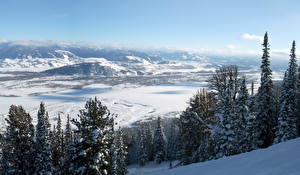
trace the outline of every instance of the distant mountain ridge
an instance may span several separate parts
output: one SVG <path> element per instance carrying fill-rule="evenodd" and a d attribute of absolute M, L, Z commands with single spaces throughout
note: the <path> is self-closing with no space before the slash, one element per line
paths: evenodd
<path fill-rule="evenodd" d="M 39 58 L 63 58 L 66 56 L 58 51 L 63 51 L 69 54 L 69 57 L 92 58 L 90 57 L 99 58 L 104 58 L 110 61 L 138 62 L 138 60 L 133 60 L 127 57 L 129 56 L 133 56 L 142 58 L 149 62 L 159 62 L 163 59 L 159 56 L 152 56 L 142 52 L 132 50 L 113 48 L 102 48 L 93 46 L 75 45 L 69 44 L 65 45 L 57 43 L 47 44 L 35 44 L 34 40 L 32 43 L 25 43 L 27 44 L 15 42 L 0 42 L 0 59 L 16 59 Z"/>

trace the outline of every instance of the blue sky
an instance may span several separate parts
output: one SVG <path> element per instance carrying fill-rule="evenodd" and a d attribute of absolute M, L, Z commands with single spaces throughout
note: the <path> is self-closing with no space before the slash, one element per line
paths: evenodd
<path fill-rule="evenodd" d="M 159 46 L 168 46 L 180 48 L 234 49 L 249 49 L 255 50 L 260 49 L 259 40 L 266 30 L 270 35 L 270 40 L 272 48 L 279 50 L 289 49 L 293 39 L 300 41 L 300 0 L 294 0 L 182 0 L 1 0 L 0 11 L 0 39 L 4 40 L 52 40 L 98 42 L 103 43 L 119 43 L 127 45 Z"/>

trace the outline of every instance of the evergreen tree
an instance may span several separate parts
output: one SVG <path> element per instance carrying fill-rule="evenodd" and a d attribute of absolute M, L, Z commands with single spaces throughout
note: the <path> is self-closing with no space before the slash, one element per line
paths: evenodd
<path fill-rule="evenodd" d="M 257 126 L 260 128 L 257 128 L 258 132 L 258 139 L 260 142 L 259 147 L 265 148 L 266 147 L 270 146 L 273 142 L 275 135 L 275 131 L 277 123 L 277 121 L 275 111 L 276 110 L 272 104 L 275 104 L 275 101 L 273 91 L 273 85 L 271 77 L 272 76 L 272 72 L 270 68 L 269 53 L 270 48 L 269 47 L 268 37 L 267 32 L 264 37 L 263 48 L 263 52 L 261 70 L 261 79 L 260 86 L 258 90 L 257 99 L 257 114 L 256 119 L 258 123 Z"/>
<path fill-rule="evenodd" d="M 227 92 L 227 97 L 226 95 L 224 99 L 222 99 L 222 105 L 221 107 L 219 103 L 217 111 L 216 115 L 219 119 L 219 121 L 216 128 L 214 128 L 215 130 L 214 134 L 215 133 L 214 137 L 216 141 L 217 148 L 217 158 L 220 158 L 224 156 L 228 156 L 233 155 L 238 153 L 238 142 L 235 131 L 235 127 L 236 117 L 234 112 L 233 104 L 230 92 L 230 90 L 228 87 Z"/>
<path fill-rule="evenodd" d="M 205 123 L 198 117 L 197 113 L 193 112 L 184 111 L 180 116 L 180 121 L 179 125 L 180 129 L 180 136 L 181 148 L 180 155 L 182 164 L 185 165 L 192 163 L 193 163 L 193 156 L 194 152 L 198 149 L 201 139 L 200 140 L 202 129 L 201 131 L 201 126 Z"/>
<path fill-rule="evenodd" d="M 295 45 L 295 41 L 293 41 L 290 57 L 289 66 L 286 72 L 281 93 L 280 107 L 278 119 L 278 128 L 276 132 L 276 140 L 275 140 L 277 143 L 289 140 L 294 138 L 298 136 L 297 130 L 297 126 L 296 105 L 296 93 L 297 83 L 296 85 L 297 77 L 297 63 L 295 51 L 296 50 Z"/>
<path fill-rule="evenodd" d="M 180 140 L 181 145 L 176 147 L 180 147 L 181 160 L 184 165 L 195 162 L 197 162 L 202 158 L 198 157 L 203 154 L 199 151 L 199 147 L 203 147 L 204 145 L 209 144 L 202 141 L 207 140 L 212 140 L 207 137 L 211 137 L 211 127 L 215 124 L 216 120 L 214 113 L 215 101 L 213 93 L 209 93 L 203 89 L 203 90 L 197 92 L 189 101 L 189 105 L 185 111 L 181 115 L 179 121 L 179 132 L 180 136 L 178 140 Z M 210 152 L 211 155 L 215 153 Z"/>
<path fill-rule="evenodd" d="M 251 85 L 251 95 L 249 97 L 249 102 L 248 100 L 249 108 L 249 112 L 251 113 L 255 113 L 256 111 L 256 104 L 255 106 L 256 102 L 256 98 L 254 97 L 256 97 L 254 93 L 254 83 L 252 80 Z"/>
<path fill-rule="evenodd" d="M 172 124 L 171 122 L 170 135 L 168 137 L 167 142 L 167 146 L 166 155 L 168 160 L 170 161 L 175 160 L 179 158 L 180 158 L 178 154 L 178 150 L 180 149 L 180 141 L 179 136 L 178 127 L 175 121 L 178 121 L 175 119 L 174 118 Z"/>
<path fill-rule="evenodd" d="M 2 140 L 3 141 L 2 148 L 2 155 L 3 171 L 2 169 L 3 174 L 14 174 L 23 175 L 32 174 L 34 165 L 33 158 L 33 145 L 34 129 L 31 116 L 24 110 L 22 106 L 11 105 L 9 111 L 8 118 L 6 118 L 7 126 L 6 131 Z"/>
<path fill-rule="evenodd" d="M 239 153 L 237 133 L 236 132 L 236 126 L 237 120 L 235 108 L 236 104 L 236 100 L 239 88 L 240 81 L 239 74 L 237 66 L 223 66 L 216 71 L 209 80 L 211 88 L 216 91 L 216 99 L 217 99 L 215 115 L 218 121 L 217 122 L 213 129 L 213 136 L 215 141 L 216 149 L 215 147 L 216 158 L 220 158 L 220 157 L 233 155 Z"/>
<path fill-rule="evenodd" d="M 124 138 L 123 133 L 121 129 L 119 129 L 115 134 L 113 147 L 112 166 L 112 175 L 124 175 L 127 173 L 126 162 L 127 151 L 127 147 L 124 142 Z"/>
<path fill-rule="evenodd" d="M 71 149 L 71 155 L 72 155 L 68 161 L 69 170 L 68 174 L 79 175 L 83 175 L 87 174 L 92 175 L 107 175 L 111 173 L 111 154 L 110 150 L 112 143 L 112 138 L 111 134 L 113 131 L 114 120 L 106 106 L 102 105 L 102 104 L 96 97 L 95 99 L 91 99 L 85 104 L 85 109 L 81 110 L 80 109 L 79 120 L 73 120 L 73 122 L 77 128 L 76 132 L 78 135 L 73 147 Z"/>
<path fill-rule="evenodd" d="M 244 77 L 243 76 L 242 80 L 237 98 L 237 103 L 235 107 L 236 112 L 235 127 L 235 132 L 237 137 L 238 143 L 238 151 L 241 152 L 245 152 L 249 150 L 251 149 L 248 147 L 252 147 L 250 143 L 253 140 L 250 140 L 247 128 L 249 115 L 250 115 L 249 110 L 248 104 L 249 96 L 248 91 L 246 85 L 246 78 Z"/>
<path fill-rule="evenodd" d="M 162 118 L 158 117 L 157 122 L 157 126 L 153 139 L 154 148 L 155 158 L 155 162 L 158 164 L 165 160 L 166 156 L 165 147 L 166 149 L 166 144 L 165 137 L 163 129 L 161 125 L 161 119 Z"/>
<path fill-rule="evenodd" d="M 55 170 L 55 174 L 61 174 L 63 166 L 63 162 L 64 154 L 63 150 L 64 148 L 64 142 L 63 131 L 61 125 L 61 119 L 60 115 L 58 115 L 57 124 L 54 128 L 52 132 L 53 138 L 52 136 L 53 143 L 51 144 L 52 148 L 52 158 L 53 166 Z"/>
<path fill-rule="evenodd" d="M 40 106 L 38 113 L 38 119 L 36 127 L 36 132 L 35 153 L 35 170 L 34 174 L 39 175 L 47 175 L 52 174 L 52 170 L 50 142 L 49 136 L 50 128 L 48 113 L 46 112 L 44 103 L 41 103 Z"/>
<path fill-rule="evenodd" d="M 153 137 L 151 125 L 148 123 L 144 123 L 143 125 L 142 123 L 142 128 L 144 132 L 145 140 L 145 147 L 148 157 L 147 159 L 150 161 L 153 161 L 155 157 L 154 153 L 153 144 Z"/>
<path fill-rule="evenodd" d="M 142 128 L 140 128 L 138 136 L 139 136 L 139 138 L 138 145 L 139 143 L 138 150 L 138 163 L 142 166 L 144 166 L 149 159 L 147 158 L 149 158 L 147 150 L 147 140 L 145 134 L 145 130 Z"/>
<path fill-rule="evenodd" d="M 70 118 L 68 114 L 67 118 L 67 122 L 65 127 L 64 136 L 64 146 L 65 154 L 69 154 L 67 152 L 69 149 L 73 144 L 73 140 L 74 140 L 73 136 L 72 129 L 70 121 Z"/>

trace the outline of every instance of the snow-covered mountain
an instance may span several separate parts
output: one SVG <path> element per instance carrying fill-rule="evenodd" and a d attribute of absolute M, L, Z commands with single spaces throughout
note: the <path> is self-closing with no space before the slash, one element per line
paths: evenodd
<path fill-rule="evenodd" d="M 181 72 L 210 71 L 215 67 L 226 64 L 235 64 L 244 69 L 249 69 L 258 68 L 260 58 L 240 57 L 233 57 L 212 55 L 206 56 L 196 52 L 177 50 L 149 50 L 139 51 L 113 47 L 102 47 L 97 45 L 93 45 L 85 43 L 70 43 L 66 42 L 40 41 L 7 41 L 5 42 L 0 42 L 0 71 L 26 71 L 39 72 L 47 70 L 45 73 L 53 75 L 71 74 L 76 75 L 110 75 L 114 76 L 121 75 L 147 75 L 168 73 L 175 72 Z M 285 67 L 284 64 L 279 64 L 279 68 Z M 93 69 L 92 71 L 83 71 L 88 68 Z M 77 67 L 80 69 L 73 69 Z M 95 64 L 90 63 L 95 62 Z M 114 68 L 119 67 L 119 69 Z"/>
<path fill-rule="evenodd" d="M 298 175 L 300 171 L 300 148 L 300 137 L 286 142 L 274 145 L 266 149 L 261 149 L 246 153 L 241 154 L 234 156 L 227 157 L 216 160 L 209 161 L 201 163 L 197 163 L 172 169 L 168 169 L 168 164 L 165 164 L 165 167 L 152 165 L 147 166 L 138 168 L 133 166 L 129 168 L 129 175 L 199 175 L 197 174 L 206 175 Z"/>

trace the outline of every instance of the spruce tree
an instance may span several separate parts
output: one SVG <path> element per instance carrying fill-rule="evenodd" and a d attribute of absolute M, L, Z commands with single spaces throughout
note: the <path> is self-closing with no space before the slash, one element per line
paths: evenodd
<path fill-rule="evenodd" d="M 276 117 L 275 110 L 276 110 L 272 104 L 275 104 L 275 98 L 274 100 L 272 77 L 272 72 L 270 68 L 269 51 L 270 49 L 268 39 L 268 34 L 266 33 L 264 37 L 263 48 L 263 52 L 261 68 L 261 79 L 260 86 L 258 90 L 257 99 L 257 112 L 256 121 L 258 122 L 257 126 L 260 128 L 257 128 L 258 132 L 258 139 L 260 142 L 259 147 L 265 148 L 271 145 L 273 142 L 275 135 L 275 131 L 277 123 L 277 119 Z"/>
<path fill-rule="evenodd" d="M 173 122 L 171 122 L 170 133 L 168 137 L 167 143 L 167 147 L 166 154 L 168 160 L 171 161 L 175 160 L 181 157 L 178 156 L 178 151 L 180 148 L 180 141 L 179 136 L 178 127 L 175 121 L 177 121 L 177 119 L 173 119 Z"/>
<path fill-rule="evenodd" d="M 280 103 L 280 107 L 278 119 L 278 127 L 276 133 L 276 143 L 277 143 L 289 140 L 297 137 L 298 133 L 297 134 L 297 130 L 296 97 L 297 83 L 296 85 L 297 77 L 297 63 L 295 51 L 296 50 L 295 45 L 295 41 L 293 41 L 292 47 L 290 55 L 289 67 L 288 68 L 285 75 L 283 85 L 281 92 Z"/>
<path fill-rule="evenodd" d="M 112 138 L 111 134 L 113 131 L 114 120 L 107 107 L 103 105 L 97 98 L 93 98 L 86 102 L 85 109 L 81 110 L 79 116 L 78 115 L 79 120 L 73 120 L 73 122 L 77 128 L 75 132 L 78 135 L 73 146 L 70 151 L 71 156 L 67 163 L 68 167 L 68 174 L 83 175 L 87 174 L 92 175 L 107 175 L 111 173 L 111 153 L 110 151 L 112 142 Z"/>
<path fill-rule="evenodd" d="M 36 127 L 36 132 L 35 153 L 35 170 L 34 174 L 39 175 L 47 175 L 52 174 L 52 170 L 50 142 L 49 136 L 50 128 L 48 113 L 46 112 L 44 103 L 41 103 L 40 106 L 38 113 L 38 119 Z"/>
<path fill-rule="evenodd" d="M 127 166 L 126 162 L 127 152 L 127 146 L 125 145 L 123 132 L 119 127 L 119 130 L 115 132 L 115 134 L 113 146 L 112 151 L 113 149 L 112 164 L 112 175 L 125 175 L 127 172 Z"/>
<path fill-rule="evenodd" d="M 251 149 L 248 147 L 252 147 L 250 143 L 253 140 L 250 140 L 248 130 L 247 131 L 248 120 L 250 113 L 248 104 L 249 96 L 248 91 L 246 85 L 246 79 L 247 78 L 243 77 L 241 83 L 239 92 L 237 98 L 237 102 L 235 107 L 236 112 L 235 127 L 235 132 L 237 137 L 238 143 L 238 151 L 241 152 L 245 152 L 249 150 Z"/>
<path fill-rule="evenodd" d="M 67 151 L 69 147 L 73 145 L 73 140 L 74 140 L 73 136 L 72 129 L 70 121 L 70 117 L 68 114 L 67 118 L 67 122 L 65 128 L 64 135 L 64 139 L 65 151 Z"/>
<path fill-rule="evenodd" d="M 215 141 L 216 149 L 215 147 L 216 158 L 220 158 L 220 157 L 233 155 L 239 153 L 237 133 L 236 132 L 236 126 L 237 120 L 235 108 L 236 104 L 236 100 L 239 88 L 240 80 L 239 76 L 238 67 L 234 65 L 230 66 L 224 66 L 218 69 L 212 76 L 209 81 L 211 88 L 216 91 L 216 99 L 217 99 L 215 112 L 215 116 L 217 119 L 217 124 L 213 128 L 213 136 Z"/>
<path fill-rule="evenodd" d="M 9 111 L 8 118 L 6 118 L 7 126 L 6 131 L 2 140 L 3 142 L 2 153 L 3 171 L 2 169 L 3 174 L 17 174 L 24 175 L 33 173 L 34 161 L 33 155 L 34 151 L 33 149 L 34 135 L 34 127 L 32 123 L 32 119 L 30 115 L 24 110 L 22 106 L 11 105 Z"/>
<path fill-rule="evenodd" d="M 144 166 L 149 159 L 148 153 L 147 150 L 147 141 L 145 133 L 145 131 L 142 126 L 138 132 L 139 132 L 138 137 L 139 135 L 138 146 L 139 144 L 138 149 L 138 161 L 139 165 Z"/>
<path fill-rule="evenodd" d="M 166 154 L 165 150 L 166 148 L 166 144 L 165 137 L 161 122 L 161 118 L 159 117 L 158 116 L 157 122 L 157 126 L 156 130 L 154 134 L 153 140 L 155 157 L 155 161 L 158 165 L 159 164 L 166 159 Z"/>
<path fill-rule="evenodd" d="M 57 119 L 57 123 L 56 127 L 53 129 L 52 133 L 53 137 L 52 136 L 53 143 L 51 144 L 52 148 L 52 158 L 53 166 L 55 170 L 56 174 L 60 174 L 61 171 L 62 173 L 64 155 L 63 148 L 64 150 L 64 142 L 63 131 L 61 125 L 61 118 L 59 114 Z"/>

